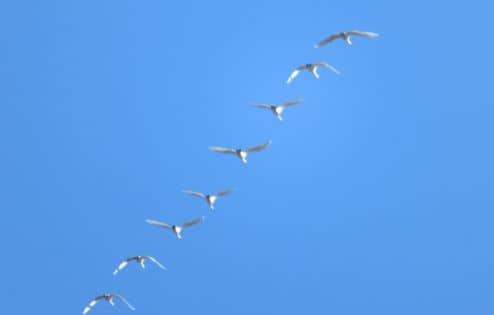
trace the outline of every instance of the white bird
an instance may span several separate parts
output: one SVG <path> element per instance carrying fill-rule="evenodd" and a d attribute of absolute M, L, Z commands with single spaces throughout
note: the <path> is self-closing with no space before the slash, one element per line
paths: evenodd
<path fill-rule="evenodd" d="M 294 100 L 282 103 L 278 105 L 266 104 L 263 103 L 259 104 L 252 104 L 249 106 L 253 107 L 262 108 L 270 110 L 274 115 L 276 115 L 279 120 L 279 121 L 283 121 L 283 119 L 281 115 L 285 109 L 286 108 L 295 105 L 299 104 L 304 100 L 300 99 L 296 99 L 298 100 Z"/>
<path fill-rule="evenodd" d="M 142 269 L 146 269 L 145 268 L 144 260 L 149 260 L 157 265 L 162 269 L 166 269 L 166 267 L 164 266 L 154 258 L 150 256 L 132 256 L 125 259 L 125 260 L 120 263 L 113 273 L 113 275 L 115 275 L 124 268 L 126 267 L 129 262 L 134 261 L 135 261 L 141 265 Z"/>
<path fill-rule="evenodd" d="M 135 310 L 135 308 L 122 296 L 118 294 L 113 293 L 109 294 L 106 293 L 95 297 L 84 309 L 82 313 L 87 314 L 99 301 L 103 299 L 105 300 L 113 306 L 115 305 L 113 299 L 116 298 L 120 300 L 128 306 L 131 310 Z"/>
<path fill-rule="evenodd" d="M 206 218 L 203 216 L 201 217 L 188 222 L 186 222 L 180 225 L 169 225 L 169 224 L 153 220 L 146 220 L 147 223 L 160 227 L 165 228 L 172 230 L 177 237 L 178 239 L 182 239 L 181 233 L 184 228 L 200 223 Z"/>
<path fill-rule="evenodd" d="M 353 36 L 360 36 L 370 38 L 374 38 L 379 36 L 379 34 L 378 33 L 353 30 L 355 31 L 346 32 L 342 32 L 334 34 L 326 38 L 313 47 L 317 48 L 321 47 L 335 40 L 336 39 L 340 38 L 344 40 L 350 45 L 352 45 L 351 38 Z"/>
<path fill-rule="evenodd" d="M 203 199 L 206 200 L 209 205 L 211 210 L 214 210 L 214 205 L 218 198 L 229 194 L 234 190 L 229 189 L 229 190 L 218 192 L 215 194 L 209 195 L 211 194 L 204 194 L 204 193 L 187 190 L 182 191 L 189 195 L 198 197 Z"/>
<path fill-rule="evenodd" d="M 215 152 L 227 154 L 234 154 L 241 159 L 243 163 L 247 163 L 247 157 L 248 153 L 261 151 L 262 150 L 269 146 L 269 145 L 273 142 L 269 141 L 267 142 L 257 146 L 251 147 L 244 149 L 222 148 L 224 147 L 209 147 L 210 150 Z"/>
<path fill-rule="evenodd" d="M 313 74 L 315 78 L 319 78 L 317 71 L 319 67 L 324 67 L 329 69 L 335 73 L 340 75 L 340 73 L 337 69 L 330 65 L 324 62 L 320 62 L 320 63 L 309 64 L 305 64 L 298 67 L 292 72 L 286 83 L 289 84 L 291 83 L 293 79 L 299 75 L 300 71 L 304 70 L 308 70 L 309 71 Z"/>

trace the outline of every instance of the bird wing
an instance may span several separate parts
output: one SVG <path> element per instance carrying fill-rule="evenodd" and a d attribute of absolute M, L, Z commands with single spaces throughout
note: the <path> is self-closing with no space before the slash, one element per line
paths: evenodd
<path fill-rule="evenodd" d="M 337 74 L 340 74 L 340 72 L 334 67 L 327 63 L 324 62 L 316 64 L 317 67 L 322 67 L 320 66 L 330 69 L 332 71 Z"/>
<path fill-rule="evenodd" d="M 230 148 L 226 148 L 214 146 L 213 147 L 209 147 L 209 149 L 215 152 L 229 154 L 234 154 L 236 153 L 235 149 Z"/>
<path fill-rule="evenodd" d="M 85 308 L 84 307 L 83 314 L 87 314 L 91 309 L 91 308 L 95 306 L 100 299 L 104 298 L 104 295 L 99 295 L 89 302 L 89 303 Z"/>
<path fill-rule="evenodd" d="M 269 104 L 261 104 L 257 103 L 259 104 L 251 104 L 248 106 L 254 107 L 267 109 L 271 109 L 271 105 Z"/>
<path fill-rule="evenodd" d="M 284 108 L 298 104 L 304 101 L 302 100 L 304 99 L 295 99 L 297 100 L 288 101 L 281 104 L 278 106 Z"/>
<path fill-rule="evenodd" d="M 153 225 L 169 229 L 172 229 L 171 225 L 170 225 L 166 223 L 161 222 L 153 220 L 146 220 L 146 222 L 152 225 Z"/>
<path fill-rule="evenodd" d="M 314 47 L 317 48 L 321 47 L 333 41 L 342 36 L 338 33 L 331 35 L 328 37 L 324 39 L 315 45 Z"/>
<path fill-rule="evenodd" d="M 293 80 L 295 78 L 299 75 L 300 71 L 304 69 L 306 67 L 302 66 L 297 67 L 294 71 L 293 69 L 293 71 L 290 75 L 287 81 L 285 82 L 288 84 L 290 84 Z"/>
<path fill-rule="evenodd" d="M 264 149 L 270 145 L 272 141 L 271 140 L 267 142 L 257 146 L 247 148 L 245 151 L 250 153 L 251 152 L 256 152 L 260 151 Z"/>
<path fill-rule="evenodd" d="M 183 192 L 189 195 L 198 197 L 204 199 L 206 199 L 206 195 L 200 192 L 198 192 L 187 190 L 183 190 Z"/>
<path fill-rule="evenodd" d="M 126 259 L 120 263 L 113 273 L 113 275 L 115 275 L 124 268 L 125 268 L 130 260 L 133 260 L 130 258 L 128 258 Z"/>
<path fill-rule="evenodd" d="M 122 296 L 118 294 L 112 294 L 112 296 L 117 298 L 127 305 L 131 310 L 135 310 L 135 308 Z"/>
<path fill-rule="evenodd" d="M 348 32 L 349 35 L 364 36 L 364 37 L 373 38 L 377 37 L 380 35 L 377 33 L 372 32 L 360 31 L 355 30 L 353 31 Z"/>
<path fill-rule="evenodd" d="M 219 192 L 216 193 L 216 196 L 219 197 L 227 195 L 231 193 L 232 192 L 234 191 L 230 189 L 227 190 Z"/>
<path fill-rule="evenodd" d="M 157 265 L 161 268 L 166 270 L 166 267 L 161 264 L 160 262 L 153 257 L 151 256 L 146 256 L 144 257 L 151 261 Z"/>
<path fill-rule="evenodd" d="M 182 228 L 188 227 L 199 223 L 203 221 L 204 221 L 205 217 L 203 216 L 201 217 L 200 217 L 191 221 L 186 222 L 181 225 Z"/>

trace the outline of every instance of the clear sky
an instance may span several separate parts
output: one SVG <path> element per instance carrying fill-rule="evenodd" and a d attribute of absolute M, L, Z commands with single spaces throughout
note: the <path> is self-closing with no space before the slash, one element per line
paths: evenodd
<path fill-rule="evenodd" d="M 492 314 L 494 310 L 494 244 L 493 141 L 494 137 L 492 83 L 494 46 L 492 39 L 494 5 L 487 1 L 196 1 L 130 0 L 41 1 L 15 0 L 0 3 L 0 61 L 0 144 L 1 280 L 2 314 L 79 314 L 92 297 L 103 292 L 119 292 L 138 308 L 133 314 L 377 314 Z M 251 146 L 272 139 L 269 149 L 251 156 L 245 166 L 237 158 L 207 151 L 208 146 Z M 355 38 L 352 48 L 340 40 L 318 50 L 312 45 L 332 33 L 352 29 L 379 32 L 379 39 Z M 322 68 L 319 81 L 304 72 L 290 85 L 283 84 L 293 68 L 303 63 L 326 61 L 342 71 L 340 77 Z M 145 224 L 145 218 L 177 223 L 205 215 L 205 223 L 185 231 L 180 241 L 169 232 Z M 165 272 L 151 265 L 144 271 L 131 264 L 115 278 L 111 271 L 128 255 L 153 255 L 169 268 Z M 247 107 L 252 102 L 278 103 L 300 97 L 306 102 L 286 111 L 282 124 L 269 112 Z M 205 202 L 180 192 L 185 189 L 213 192 L 229 188 L 236 192 L 218 201 L 215 212 L 210 212 Z M 124 306 L 101 303 L 90 314 L 131 314 Z"/>

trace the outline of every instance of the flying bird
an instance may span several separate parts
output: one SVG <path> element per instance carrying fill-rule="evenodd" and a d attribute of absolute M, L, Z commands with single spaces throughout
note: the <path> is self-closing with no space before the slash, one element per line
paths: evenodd
<path fill-rule="evenodd" d="M 115 305 L 115 304 L 113 300 L 115 297 L 127 305 L 131 310 L 135 310 L 135 308 L 122 296 L 118 294 L 113 293 L 109 294 L 106 293 L 95 297 L 84 309 L 82 313 L 87 314 L 99 301 L 103 299 L 105 300 L 113 306 Z"/>
<path fill-rule="evenodd" d="M 183 192 L 189 195 L 198 197 L 204 199 L 209 205 L 211 210 L 214 210 L 214 205 L 218 198 L 229 194 L 234 190 L 229 189 L 229 190 L 218 192 L 215 194 L 209 195 L 211 194 L 206 194 L 199 192 L 192 191 L 188 190 L 184 190 Z"/>
<path fill-rule="evenodd" d="M 143 270 L 144 268 L 145 270 L 145 263 L 144 265 L 145 260 L 149 260 L 157 265 L 162 269 L 167 269 L 163 265 L 154 258 L 150 256 L 132 256 L 125 259 L 125 260 L 120 263 L 113 273 L 113 275 L 115 275 L 120 271 L 126 267 L 128 263 L 134 261 L 140 264 Z"/>
<path fill-rule="evenodd" d="M 266 104 L 252 104 L 249 106 L 253 107 L 262 108 L 270 110 L 274 115 L 276 115 L 279 120 L 279 121 L 283 121 L 283 119 L 281 115 L 285 109 L 286 108 L 295 105 L 299 104 L 304 100 L 300 99 L 296 99 L 298 100 L 294 100 L 282 103 L 278 105 Z"/>
<path fill-rule="evenodd" d="M 169 224 L 153 220 L 146 220 L 146 222 L 152 225 L 153 225 L 164 228 L 169 229 L 176 235 L 178 239 L 182 239 L 181 233 L 184 228 L 200 223 L 206 218 L 203 216 L 188 222 L 186 222 L 180 225 L 169 225 Z"/>
<path fill-rule="evenodd" d="M 210 150 L 215 152 L 227 154 L 234 154 L 241 159 L 243 163 L 247 163 L 247 157 L 248 153 L 261 151 L 262 150 L 268 147 L 268 146 L 273 142 L 269 141 L 264 143 L 257 146 L 251 147 L 244 149 L 222 148 L 224 147 L 209 147 Z"/>
<path fill-rule="evenodd" d="M 313 47 L 318 48 L 323 46 L 339 38 L 343 39 L 344 40 L 350 45 L 352 45 L 351 38 L 353 36 L 360 36 L 370 38 L 374 38 L 379 36 L 379 34 L 378 33 L 353 30 L 355 31 L 346 32 L 342 32 L 334 34 L 326 38 Z"/>
<path fill-rule="evenodd" d="M 322 63 L 306 64 L 302 65 L 296 68 L 295 69 L 291 74 L 286 83 L 289 84 L 293 81 L 293 79 L 297 77 L 302 70 L 307 70 L 311 72 L 314 76 L 315 78 L 319 79 L 319 76 L 317 72 L 318 68 L 322 67 L 330 69 L 332 71 L 337 74 L 341 74 L 340 73 L 337 69 L 330 65 L 324 62 L 320 62 Z"/>

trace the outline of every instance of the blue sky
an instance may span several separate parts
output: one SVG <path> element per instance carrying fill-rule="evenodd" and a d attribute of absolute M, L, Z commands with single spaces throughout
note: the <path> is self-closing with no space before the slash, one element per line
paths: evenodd
<path fill-rule="evenodd" d="M 4 314 L 30 314 L 41 311 L 53 314 L 79 314 L 91 297 L 103 292 L 119 292 L 138 308 L 134 314 L 303 314 L 493 314 L 494 246 L 492 185 L 494 174 L 492 77 L 494 46 L 487 31 L 494 28 L 491 15 L 494 8 L 488 1 L 451 2 L 321 1 L 168 2 L 164 1 L 18 1 L 0 3 L 2 49 L 0 139 L 2 145 L 0 190 L 2 263 L 0 292 Z M 246 166 L 233 156 L 218 155 L 207 150 L 208 145 L 251 146 L 270 139 L 274 143 L 265 151 L 251 156 Z M 381 33 L 377 40 L 356 38 L 351 48 L 341 41 L 317 50 L 312 45 L 332 33 L 353 28 Z M 328 61 L 343 73 L 339 76 L 321 69 L 319 81 L 304 72 L 289 86 L 283 84 L 293 68 L 304 62 Z M 179 223 L 205 214 L 206 222 L 183 233 L 181 242 L 170 233 L 145 224 L 145 218 Z M 168 267 L 166 272 L 152 266 L 143 271 L 133 264 L 115 278 L 111 273 L 123 257 L 152 254 Z M 286 111 L 282 124 L 270 113 L 246 107 L 253 102 L 278 103 L 300 97 L 306 102 Z M 201 200 L 181 194 L 182 189 L 213 192 L 228 188 L 237 190 L 218 202 L 213 214 Z M 101 303 L 90 314 L 131 314 L 121 304 L 114 307 Z"/>

